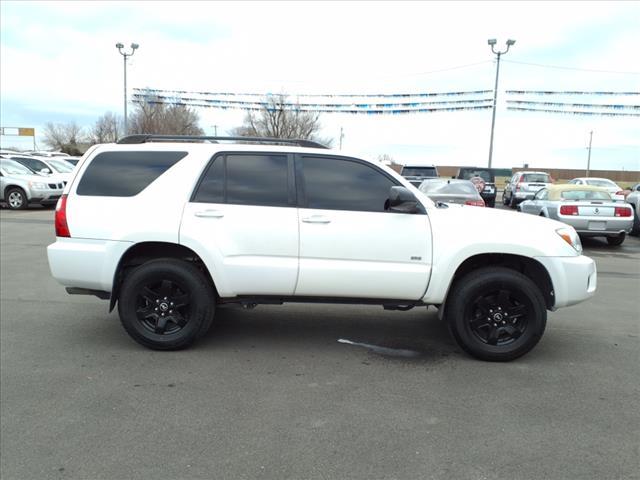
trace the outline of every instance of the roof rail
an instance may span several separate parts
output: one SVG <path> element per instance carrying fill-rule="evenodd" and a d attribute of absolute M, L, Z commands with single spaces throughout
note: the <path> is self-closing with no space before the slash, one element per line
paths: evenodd
<path fill-rule="evenodd" d="M 231 136 L 233 137 L 215 136 L 199 136 L 177 135 L 136 134 L 126 136 L 118 140 L 116 144 L 139 144 L 153 142 L 173 141 L 180 142 L 194 142 L 207 141 L 213 143 L 219 143 L 219 141 L 230 141 L 240 143 L 255 143 L 285 145 L 292 145 L 311 148 L 319 148 L 326 149 L 329 147 L 313 141 L 300 139 L 287 139 L 281 138 L 259 137 Z"/>

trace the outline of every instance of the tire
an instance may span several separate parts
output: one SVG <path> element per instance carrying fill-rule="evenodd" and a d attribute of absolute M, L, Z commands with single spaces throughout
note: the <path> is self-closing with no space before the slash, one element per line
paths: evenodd
<path fill-rule="evenodd" d="M 626 237 L 626 233 L 621 233 L 620 235 L 613 237 L 606 237 L 607 243 L 611 246 L 620 246 L 624 241 Z"/>
<path fill-rule="evenodd" d="M 629 234 L 634 235 L 640 235 L 640 212 L 636 212 L 634 207 L 633 211 L 634 217 L 634 221 L 631 233 Z"/>
<path fill-rule="evenodd" d="M 486 203 L 486 207 L 491 208 L 495 208 L 495 198 Z"/>
<path fill-rule="evenodd" d="M 471 272 L 455 283 L 448 297 L 445 312 L 451 334 L 460 347 L 473 357 L 487 361 L 510 361 L 520 357 L 530 351 L 539 341 L 545 331 L 547 314 L 545 299 L 537 286 L 531 279 L 516 271 L 501 267 L 488 267 Z"/>
<path fill-rule="evenodd" d="M 503 194 L 502 201 L 504 206 L 510 205 L 509 204 L 510 201 L 507 199 L 506 192 L 503 192 Z"/>
<path fill-rule="evenodd" d="M 514 209 L 517 207 L 518 203 L 516 199 L 512 196 L 510 198 L 509 204 L 510 208 Z"/>
<path fill-rule="evenodd" d="M 151 260 L 131 271 L 123 281 L 118 306 L 121 323 L 129 335 L 137 342 L 146 347 L 157 350 L 176 350 L 186 348 L 207 332 L 213 319 L 215 304 L 215 295 L 208 277 L 193 264 L 180 260 L 169 258 Z"/>
<path fill-rule="evenodd" d="M 9 209 L 16 210 L 26 209 L 28 205 L 28 200 L 24 190 L 18 187 L 14 187 L 9 189 L 6 194 L 5 200 Z"/>

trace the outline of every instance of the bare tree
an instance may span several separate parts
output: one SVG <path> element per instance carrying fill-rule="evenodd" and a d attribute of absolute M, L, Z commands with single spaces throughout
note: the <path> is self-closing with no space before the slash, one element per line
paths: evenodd
<path fill-rule="evenodd" d="M 185 105 L 169 103 L 165 102 L 159 98 L 147 95 L 144 101 L 138 102 L 133 112 L 128 119 L 128 129 L 130 134 L 155 134 L 178 135 L 203 135 L 204 131 L 199 127 L 199 116 L 196 111 Z"/>
<path fill-rule="evenodd" d="M 112 112 L 106 112 L 96 121 L 89 134 L 89 140 L 91 144 L 104 143 L 111 143 L 116 142 L 123 132 L 124 131 L 122 119 Z"/>
<path fill-rule="evenodd" d="M 320 138 L 318 134 L 321 128 L 319 113 L 304 111 L 294 107 L 287 101 L 287 95 L 282 94 L 278 95 L 265 97 L 262 108 L 258 112 L 248 111 L 241 126 L 232 130 L 232 135 L 245 136 L 267 137 L 291 139 L 303 139 L 312 140 L 330 146 L 332 139 Z"/>
<path fill-rule="evenodd" d="M 49 122 L 45 124 L 45 141 L 44 139 L 45 144 L 52 148 L 75 155 L 79 153 L 78 145 L 81 141 L 82 129 L 74 120 L 65 124 Z"/>

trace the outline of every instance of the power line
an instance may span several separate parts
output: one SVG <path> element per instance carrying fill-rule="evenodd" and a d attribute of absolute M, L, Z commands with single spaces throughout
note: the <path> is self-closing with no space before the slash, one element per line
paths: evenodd
<path fill-rule="evenodd" d="M 525 62 L 512 60 L 503 60 L 509 63 L 548 68 L 567 70 L 579 71 L 597 73 L 610 73 L 614 74 L 635 75 L 640 75 L 640 72 L 628 71 L 618 71 L 598 69 L 590 69 L 574 67 L 554 65 L 542 64 L 529 62 Z"/>

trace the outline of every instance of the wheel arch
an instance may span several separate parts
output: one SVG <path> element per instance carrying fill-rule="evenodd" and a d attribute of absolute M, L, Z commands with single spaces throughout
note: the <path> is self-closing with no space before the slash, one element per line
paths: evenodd
<path fill-rule="evenodd" d="M 205 273 L 210 282 L 216 297 L 218 297 L 218 292 L 212 275 L 206 265 L 198 254 L 189 248 L 179 244 L 168 242 L 155 242 L 143 242 L 137 243 L 130 247 L 121 257 L 116 268 L 114 275 L 110 301 L 109 312 L 113 310 L 119 297 L 121 284 L 128 270 L 143 264 L 148 261 L 160 258 L 171 258 L 183 260 L 194 264 Z"/>
<path fill-rule="evenodd" d="M 456 270 L 452 278 L 443 302 L 445 306 L 449 298 L 449 294 L 452 290 L 454 285 L 467 274 L 478 269 L 489 266 L 498 267 L 505 267 L 519 272 L 531 279 L 540 289 L 545 301 L 547 309 L 553 309 L 555 302 L 553 284 L 548 271 L 541 263 L 530 257 L 513 254 L 499 253 L 485 253 L 471 256 L 463 261 Z"/>

